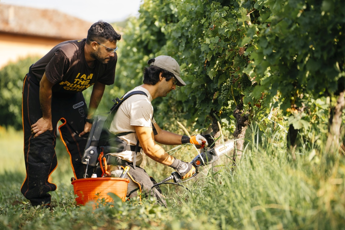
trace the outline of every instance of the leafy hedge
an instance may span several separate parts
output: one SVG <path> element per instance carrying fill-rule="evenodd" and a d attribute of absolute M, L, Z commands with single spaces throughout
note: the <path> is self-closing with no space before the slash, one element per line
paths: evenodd
<path fill-rule="evenodd" d="M 25 76 L 28 72 L 30 67 L 34 62 L 38 60 L 38 57 L 29 57 L 18 60 L 20 61 L 10 63 L 0 70 L 0 126 L 10 127 L 9 126 L 19 129 L 22 127 L 21 110 L 22 94 L 23 80 Z"/>

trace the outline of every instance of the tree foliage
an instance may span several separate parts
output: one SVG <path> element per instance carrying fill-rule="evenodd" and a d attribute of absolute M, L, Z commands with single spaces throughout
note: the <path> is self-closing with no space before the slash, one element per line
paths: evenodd
<path fill-rule="evenodd" d="M 344 76 L 345 54 L 345 39 L 343 30 L 345 26 L 345 10 L 341 7 L 342 1 L 338 0 L 327 0 L 323 1 L 313 0 L 275 1 L 270 0 L 266 1 L 258 1 L 258 8 L 265 6 L 267 13 L 261 16 L 261 25 L 251 25 L 252 30 L 261 32 L 257 35 L 247 33 L 248 40 L 253 40 L 258 45 L 250 47 L 248 51 L 253 61 L 251 66 L 253 75 L 260 83 L 255 89 L 253 93 L 265 90 L 269 99 L 275 96 L 279 92 L 282 103 L 281 108 L 285 110 L 291 107 L 291 102 L 301 103 L 297 96 L 303 94 L 309 94 L 315 99 L 333 94 L 337 91 L 339 79 Z"/>
<path fill-rule="evenodd" d="M 314 102 L 322 100 L 343 88 L 344 48 L 344 11 L 339 0 L 286 0 L 282 1 L 270 0 L 224 1 L 198 0 L 170 1 L 144 0 L 140 10 L 139 19 L 132 19 L 124 35 L 125 47 L 120 60 L 121 65 L 118 78 L 125 87 L 140 82 L 143 70 L 148 59 L 161 54 L 171 55 L 180 63 L 183 77 L 188 85 L 177 89 L 170 97 L 154 102 L 160 113 L 155 118 L 162 122 L 168 119 L 166 114 L 185 119 L 198 128 L 206 127 L 216 118 L 231 124 L 233 118 L 232 113 L 236 105 L 242 102 L 252 118 L 259 113 L 265 117 L 271 117 L 272 108 L 281 108 L 286 116 L 288 108 L 307 105 L 306 115 L 289 119 L 299 129 L 308 129 L 316 114 Z"/>
<path fill-rule="evenodd" d="M 38 57 L 28 57 L 19 60 L 19 61 L 10 63 L 0 70 L 0 125 L 6 127 L 11 126 L 19 130 L 22 126 L 21 113 L 22 91 L 23 84 L 23 80 L 25 76 L 28 72 L 30 67 L 34 62 L 38 60 Z"/>

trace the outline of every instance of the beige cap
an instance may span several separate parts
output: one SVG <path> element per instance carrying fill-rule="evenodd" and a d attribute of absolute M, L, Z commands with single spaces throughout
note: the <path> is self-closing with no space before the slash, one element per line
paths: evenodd
<path fill-rule="evenodd" d="M 180 67 L 176 60 L 173 58 L 169 56 L 162 55 L 155 58 L 155 61 L 150 64 L 151 65 L 159 67 L 170 72 L 174 75 L 178 82 L 177 81 L 177 85 L 181 86 L 185 86 L 186 84 L 182 79 L 180 76 Z"/>

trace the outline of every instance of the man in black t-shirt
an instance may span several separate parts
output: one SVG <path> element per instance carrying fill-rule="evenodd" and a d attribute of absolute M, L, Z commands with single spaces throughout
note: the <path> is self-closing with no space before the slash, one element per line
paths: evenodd
<path fill-rule="evenodd" d="M 55 170 L 57 163 L 55 151 L 56 135 L 56 126 L 59 119 L 63 124 L 59 126 L 60 136 L 70 155 L 73 170 L 75 178 L 82 178 L 85 171 L 85 165 L 81 161 L 88 134 L 92 125 L 92 117 L 100 102 L 106 85 L 114 84 L 116 61 L 117 63 L 117 41 L 121 39 L 121 35 L 116 32 L 111 25 L 105 22 L 100 21 L 93 24 L 88 31 L 87 39 L 62 42 L 56 46 L 43 57 L 30 67 L 29 73 L 24 77 L 22 110 L 24 135 L 24 151 L 26 171 L 26 177 L 21 188 L 22 194 L 34 205 L 50 205 L 51 197 L 47 192 L 56 190 L 56 185 L 48 181 L 50 174 Z M 88 110 L 81 92 L 92 85 L 93 89 Z"/>

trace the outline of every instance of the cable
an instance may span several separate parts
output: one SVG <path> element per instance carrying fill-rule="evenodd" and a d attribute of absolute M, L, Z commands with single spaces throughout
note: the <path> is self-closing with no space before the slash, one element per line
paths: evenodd
<path fill-rule="evenodd" d="M 184 188 L 190 192 L 190 190 L 186 187 L 179 183 L 184 183 L 192 179 L 198 175 L 198 173 L 195 173 L 193 176 L 188 179 L 182 181 L 182 180 L 179 182 L 166 182 L 173 179 L 175 177 L 171 176 L 170 176 L 162 181 L 162 182 L 154 184 L 151 188 L 151 191 L 154 187 L 164 184 L 170 184 L 180 186 Z"/>
<path fill-rule="evenodd" d="M 150 190 L 151 190 L 155 187 L 163 184 L 170 184 L 180 186 L 184 188 L 188 191 L 190 192 L 190 190 L 186 187 L 178 183 L 170 182 L 163 182 L 156 184 L 152 186 Z"/>

